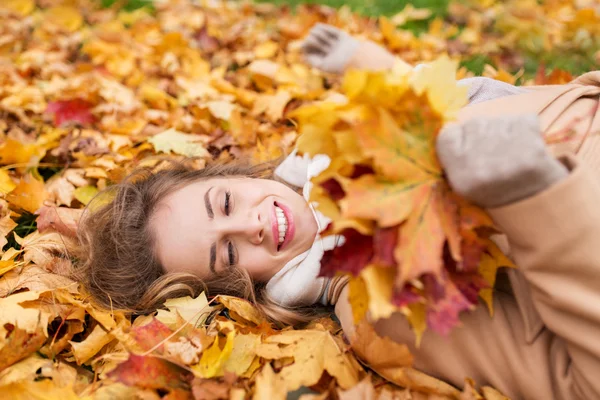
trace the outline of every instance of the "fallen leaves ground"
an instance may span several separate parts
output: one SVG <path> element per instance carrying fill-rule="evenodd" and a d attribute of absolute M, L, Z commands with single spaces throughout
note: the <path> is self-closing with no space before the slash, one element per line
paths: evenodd
<path fill-rule="evenodd" d="M 390 384 L 363 368 L 342 338 L 338 326 L 327 317 L 313 322 L 302 330 L 274 329 L 246 301 L 224 297 L 171 300 L 156 316 L 130 317 L 95 308 L 68 276 L 72 261 L 64 255 L 67 241 L 72 238 L 82 209 L 98 191 L 122 178 L 134 168 L 152 162 L 150 156 L 166 153 L 174 157 L 198 156 L 206 161 L 247 156 L 258 162 L 288 153 L 298 137 L 296 122 L 288 117 L 298 107 L 335 96 L 341 89 L 341 78 L 321 74 L 303 63 L 299 50 L 300 41 L 315 22 L 327 22 L 383 44 L 411 64 L 428 61 L 446 53 L 463 63 L 458 77 L 470 75 L 467 67 L 497 79 L 520 83 L 560 83 L 596 65 L 600 56 L 600 11 L 595 1 L 470 1 L 450 4 L 445 19 L 429 19 L 428 28 L 420 36 L 402 27 L 431 16 L 424 10 L 407 9 L 387 18 L 363 18 L 344 8 L 338 11 L 317 6 L 301 7 L 296 12 L 266 4 L 172 1 L 155 2 L 154 7 L 130 11 L 100 8 L 98 2 L 59 0 L 4 0 L 0 6 L 0 193 L 0 238 L 3 247 L 0 268 L 0 390 L 8 398 L 166 398 L 171 399 L 284 398 L 289 391 L 312 389 L 303 398 L 377 398 L 422 399 L 429 398 L 502 399 L 492 388 L 475 389 L 468 379 L 462 392 L 411 369 L 404 349 L 374 339 L 369 343 L 399 357 L 388 376 L 403 376 L 406 390 Z M 544 68 L 561 64 L 566 70 Z"/>

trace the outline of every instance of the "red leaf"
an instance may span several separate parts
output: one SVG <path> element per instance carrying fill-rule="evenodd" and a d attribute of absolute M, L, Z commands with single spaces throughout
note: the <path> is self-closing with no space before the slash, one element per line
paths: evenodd
<path fill-rule="evenodd" d="M 363 175 L 368 174 L 374 174 L 374 172 L 373 168 L 367 165 L 359 164 L 355 164 L 354 167 L 352 174 L 350 177 L 352 179 L 357 179 Z"/>
<path fill-rule="evenodd" d="M 373 261 L 382 266 L 387 266 L 391 267 L 398 266 L 394 256 L 394 251 L 398 242 L 399 231 L 398 226 L 388 228 L 377 228 L 374 233 L 373 241 L 374 251 L 374 257 Z"/>
<path fill-rule="evenodd" d="M 403 307 L 417 302 L 422 300 L 422 296 L 418 293 L 416 288 L 412 285 L 407 283 L 401 291 L 394 290 L 391 301 L 393 305 L 399 307 Z"/>
<path fill-rule="evenodd" d="M 356 275 L 371 262 L 374 253 L 373 246 L 373 237 L 363 235 L 352 229 L 345 229 L 342 233 L 346 240 L 342 246 L 337 247 L 332 250 L 326 251 L 321 261 L 320 276 L 332 277 L 338 272 L 349 272 Z"/>
<path fill-rule="evenodd" d="M 341 199 L 346 195 L 342 187 L 337 180 L 332 178 L 328 180 L 320 184 L 320 185 L 328 194 L 332 200 L 337 201 Z"/>
<path fill-rule="evenodd" d="M 151 322 L 145 325 L 132 328 L 131 335 L 144 351 L 148 351 L 162 341 L 168 338 L 173 332 L 173 331 L 164 324 L 156 319 L 153 319 Z M 163 345 L 162 344 L 156 349 L 160 352 L 163 352 Z"/>
<path fill-rule="evenodd" d="M 79 99 L 73 99 L 71 100 L 57 101 L 49 103 L 46 110 L 47 113 L 54 114 L 54 120 L 55 126 L 60 127 L 73 123 L 77 123 L 83 126 L 88 126 L 94 123 L 95 119 L 90 110 L 93 105 L 86 101 Z"/>
<path fill-rule="evenodd" d="M 128 386 L 136 386 L 141 388 L 156 389 L 189 389 L 189 382 L 191 378 L 191 373 L 184 369 L 172 363 L 162 359 L 151 356 L 141 356 L 130 354 L 128 360 L 118 365 L 108 376 Z"/>
<path fill-rule="evenodd" d="M 485 245 L 479 240 L 476 237 L 472 238 L 464 238 L 461 244 L 462 261 L 458 263 L 457 268 L 460 271 L 469 272 L 473 272 L 477 271 L 482 256 L 485 249 Z"/>
<path fill-rule="evenodd" d="M 480 274 L 476 273 L 459 273 L 455 274 L 451 274 L 451 279 L 454 284 L 463 295 L 471 304 L 476 305 L 479 303 L 479 292 L 483 289 L 489 288 L 490 286 Z"/>
<path fill-rule="evenodd" d="M 448 279 L 447 275 L 444 271 L 441 277 L 437 278 L 429 274 L 428 278 L 424 277 L 423 281 L 425 285 L 425 294 L 428 300 L 426 313 L 427 323 L 430 328 L 440 334 L 445 336 L 449 334 L 453 328 L 460 325 L 459 314 L 474 307 L 458 289 L 452 281 Z"/>

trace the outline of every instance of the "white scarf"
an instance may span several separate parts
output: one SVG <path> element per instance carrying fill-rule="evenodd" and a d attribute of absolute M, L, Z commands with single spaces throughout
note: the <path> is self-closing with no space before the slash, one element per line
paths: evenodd
<path fill-rule="evenodd" d="M 308 203 L 318 224 L 318 232 L 311 248 L 290 260 L 281 270 L 270 279 L 266 286 L 266 290 L 269 297 L 279 304 L 286 307 L 302 306 L 314 304 L 320 301 L 325 305 L 325 295 L 330 278 L 318 277 L 321 259 L 325 251 L 330 250 L 344 243 L 344 237 L 337 235 L 322 237 L 320 234 L 326 227 L 332 221 L 314 208 L 319 204 L 314 203 Z M 328 167 L 331 160 L 327 155 L 317 155 L 312 159 L 306 155 L 299 157 L 294 150 L 274 172 L 278 177 L 290 183 L 303 188 L 303 197 L 308 201 L 312 185 L 310 178 L 316 176 Z"/>

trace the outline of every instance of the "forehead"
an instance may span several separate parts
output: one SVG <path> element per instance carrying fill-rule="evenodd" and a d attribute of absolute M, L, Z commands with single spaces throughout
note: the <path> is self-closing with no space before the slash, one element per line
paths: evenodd
<path fill-rule="evenodd" d="M 199 226 L 204 230 L 208 229 L 208 218 L 204 204 L 204 195 L 209 188 L 217 183 L 217 178 L 194 182 L 178 189 L 163 199 L 158 205 L 151 218 L 150 227 L 154 233 L 157 254 L 167 272 L 192 272 L 197 273 L 203 264 L 207 265 L 208 255 L 202 253 L 208 253 L 210 244 L 207 233 L 198 234 Z"/>

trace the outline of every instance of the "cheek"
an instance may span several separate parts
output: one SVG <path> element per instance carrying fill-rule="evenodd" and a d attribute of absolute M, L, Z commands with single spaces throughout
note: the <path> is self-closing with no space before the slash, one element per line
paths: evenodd
<path fill-rule="evenodd" d="M 256 248 L 248 248 L 245 254 L 247 254 L 245 261 L 240 261 L 240 267 L 244 269 L 255 279 L 268 280 L 279 268 L 277 268 L 282 266 L 279 260 L 275 260 L 273 256 L 264 250 L 254 247 Z"/>

